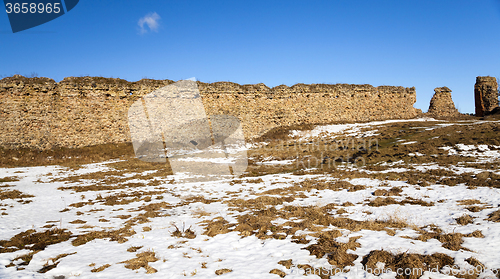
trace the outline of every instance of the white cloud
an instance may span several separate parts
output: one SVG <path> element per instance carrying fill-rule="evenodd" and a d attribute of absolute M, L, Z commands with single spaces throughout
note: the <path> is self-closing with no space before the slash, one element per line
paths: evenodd
<path fill-rule="evenodd" d="M 162 18 L 155 12 L 151 13 L 150 13 L 143 17 L 139 19 L 138 24 L 140 28 L 140 32 L 141 34 L 149 32 L 145 26 L 146 24 L 150 31 L 152 31 L 157 32 L 159 27 L 159 20 Z"/>

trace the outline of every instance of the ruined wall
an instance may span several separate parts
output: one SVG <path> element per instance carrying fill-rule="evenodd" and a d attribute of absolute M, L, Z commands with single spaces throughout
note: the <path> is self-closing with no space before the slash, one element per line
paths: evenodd
<path fill-rule="evenodd" d="M 11 148 L 25 147 L 43 149 L 59 146 L 70 147 L 79 147 L 105 143 L 130 142 L 130 136 L 127 119 L 128 109 L 134 101 L 156 89 L 174 82 L 170 80 L 144 80 L 133 82 L 117 79 L 90 77 L 66 78 L 59 83 L 47 78 L 29 78 L 14 76 L 0 80 L 0 146 Z M 384 86 L 337 84 L 333 85 L 319 84 L 297 84 L 291 87 L 283 85 L 271 88 L 263 84 L 241 85 L 229 82 L 205 83 L 197 82 L 207 115 L 227 114 L 238 117 L 242 123 L 244 133 L 247 138 L 256 137 L 275 127 L 299 124 L 307 124 L 411 118 L 415 117 L 422 112 L 412 106 L 416 100 L 415 88 Z"/>
<path fill-rule="evenodd" d="M 434 89 L 435 93 L 430 101 L 430 105 L 428 110 L 428 114 L 437 117 L 454 117 L 460 115 L 459 111 L 456 108 L 452 99 L 451 94 L 452 91 L 447 87 L 439 87 Z"/>
<path fill-rule="evenodd" d="M 475 110 L 476 116 L 482 117 L 483 116 L 494 109 L 499 106 L 498 97 L 498 85 L 495 77 L 483 76 L 477 76 L 474 89 L 475 101 Z"/>

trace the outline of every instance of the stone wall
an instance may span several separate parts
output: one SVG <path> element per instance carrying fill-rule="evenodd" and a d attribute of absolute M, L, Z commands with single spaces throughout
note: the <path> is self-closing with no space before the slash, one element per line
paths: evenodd
<path fill-rule="evenodd" d="M 170 80 L 152 80 L 144 79 L 137 82 L 130 82 L 120 79 L 93 77 L 69 77 L 58 83 L 49 78 L 29 78 L 14 76 L 0 80 L 0 146 L 8 148 L 28 148 L 45 149 L 59 146 L 66 147 L 79 147 L 107 143 L 130 142 L 130 135 L 127 116 L 129 107 L 142 96 L 156 89 L 174 82 Z M 283 85 L 271 88 L 263 84 L 244 85 L 228 82 L 205 83 L 197 82 L 207 115 L 233 115 L 240 119 L 246 138 L 255 138 L 276 127 L 300 124 L 308 124 L 414 118 L 422 112 L 412 106 L 416 100 L 415 88 L 408 88 L 392 86 L 382 86 L 339 84 L 332 85 L 322 84 L 297 84 L 290 87 Z"/>
<path fill-rule="evenodd" d="M 494 109 L 499 106 L 498 97 L 498 85 L 495 77 L 483 76 L 477 76 L 474 89 L 475 99 L 475 110 L 476 116 L 482 117 L 483 116 Z"/>
<path fill-rule="evenodd" d="M 430 105 L 427 113 L 435 117 L 455 117 L 461 114 L 459 112 L 456 108 L 452 99 L 451 94 L 452 91 L 447 87 L 439 87 L 434 89 L 435 93 L 430 101 Z"/>

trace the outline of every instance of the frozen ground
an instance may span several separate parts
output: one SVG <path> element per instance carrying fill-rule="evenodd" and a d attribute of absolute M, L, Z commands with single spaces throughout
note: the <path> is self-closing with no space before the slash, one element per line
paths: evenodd
<path fill-rule="evenodd" d="M 406 269 L 429 264 L 422 257 L 445 254 L 452 259 L 451 264 L 439 265 L 434 271 L 426 270 L 414 278 L 497 278 L 500 266 L 500 147 L 479 137 L 476 142 L 440 144 L 432 149 L 420 147 L 421 137 L 404 135 L 393 139 L 384 148 L 406 150 L 383 158 L 384 149 L 375 154 L 383 157 L 376 163 L 370 161 L 371 150 L 358 156 L 366 156 L 365 164 L 340 164 L 326 170 L 316 166 L 297 171 L 297 167 L 306 165 L 298 161 L 316 154 L 295 157 L 277 152 L 266 154 L 255 143 L 249 153 L 252 162 L 245 176 L 234 179 L 204 182 L 178 183 L 173 175 L 156 175 L 155 169 L 134 171 L 115 167 L 127 160 L 113 160 L 71 168 L 59 166 L 0 168 L 0 278 L 281 278 L 329 278 L 404 278 L 390 266 Z M 499 126 L 498 121 L 466 122 L 443 122 L 432 119 L 418 119 L 409 121 L 389 121 L 358 124 L 320 126 L 311 131 L 292 131 L 289 139 L 297 143 L 318 140 L 376 138 L 388 133 L 390 125 L 403 125 L 390 130 L 395 133 L 400 129 L 422 132 L 436 140 L 451 133 L 476 125 Z M 374 251 L 385 251 L 402 259 L 386 259 L 377 262 Z M 369 259 L 386 272 L 378 276 L 370 269 Z M 48 240 L 35 233 L 53 231 Z M 39 242 L 45 243 L 42 248 L 35 248 Z M 322 151 L 320 159 L 328 158 Z M 256 172 L 266 167 L 267 172 Z M 318 271 L 328 274 L 319 276 Z"/>

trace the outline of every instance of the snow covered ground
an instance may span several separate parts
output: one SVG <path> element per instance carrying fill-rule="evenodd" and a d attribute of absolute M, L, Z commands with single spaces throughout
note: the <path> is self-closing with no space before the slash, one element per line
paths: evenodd
<path fill-rule="evenodd" d="M 121 160 L 116 160 L 84 165 L 79 168 L 47 166 L 0 169 L 0 191 L 6 195 L 0 201 L 0 249 L 0 278 L 265 278 L 301 278 L 313 271 L 307 267 L 320 268 L 328 275 L 308 274 L 308 278 L 394 278 L 400 275 L 395 269 L 377 276 L 363 260 L 373 251 L 386 251 L 396 255 L 406 254 L 427 255 L 446 254 L 454 260 L 453 264 L 436 270 L 423 272 L 421 278 L 456 278 L 452 272 L 472 273 L 471 278 L 497 278 L 500 266 L 500 224 L 494 217 L 500 206 L 500 188 L 494 180 L 500 175 L 500 146 L 478 143 L 438 146 L 451 158 L 467 158 L 471 164 L 394 161 L 377 164 L 377 168 L 339 166 L 339 174 L 320 173 L 311 168 L 304 173 L 283 172 L 215 181 L 178 183 L 174 176 L 155 176 L 155 170 L 136 172 L 123 171 L 114 167 Z M 417 119 L 353 124 L 320 126 L 311 131 L 292 131 L 291 139 L 308 140 L 312 138 L 361 137 L 377 137 L 381 126 L 395 123 L 428 122 L 421 130 L 477 124 L 457 122 L 436 124 L 434 119 Z M 34 243 L 22 246 L 8 240 L 21 239 L 22 233 L 31 230 L 42 232 L 56 229 L 69 232 L 65 240 L 49 244 L 41 250 L 34 249 Z M 410 172 L 423 175 L 422 179 L 438 171 L 450 179 L 469 174 L 471 181 L 488 181 L 484 187 L 473 187 L 465 183 L 447 184 L 446 180 L 417 182 L 402 179 L 401 175 Z M 313 225 L 303 225 L 293 232 L 293 223 L 304 222 L 308 215 L 284 219 L 288 212 L 297 209 L 328 208 L 329 224 L 312 218 Z M 348 249 L 333 250 L 319 257 L 306 248 L 321 241 L 322 233 L 332 231 L 331 242 L 348 245 Z M 271 168 L 295 165 L 295 160 L 268 157 L 254 165 Z M 264 230 L 254 225 L 251 216 L 273 220 Z M 353 258 L 335 274 L 333 263 L 346 256 Z M 393 144 L 412 148 L 420 143 L 410 138 Z M 432 158 L 422 151 L 406 154 L 413 159 Z M 482 263 L 482 269 L 475 273 L 472 258 Z M 446 238 L 457 237 L 463 241 L 454 243 Z M 383 269 L 391 264 L 378 262 L 378 268 Z M 461 217 L 471 219 L 460 224 Z M 275 217 L 265 212 L 277 212 Z M 28 261 L 24 255 L 33 256 Z M 302 235 L 305 241 L 297 241 Z"/>

